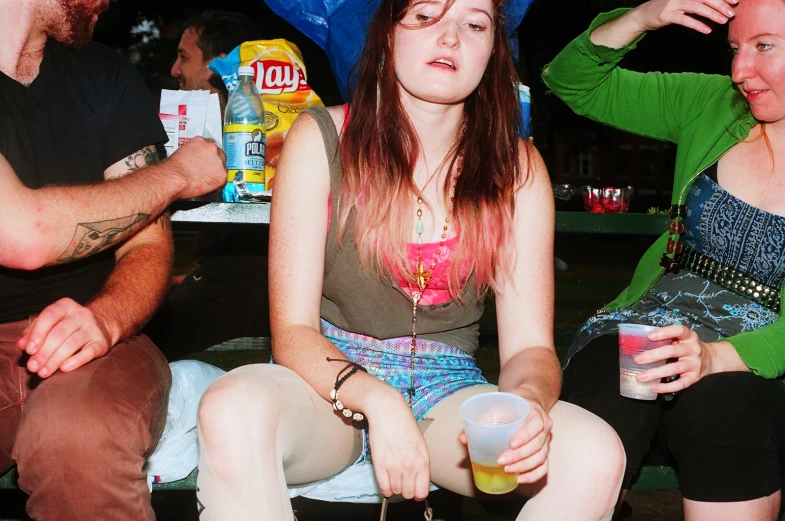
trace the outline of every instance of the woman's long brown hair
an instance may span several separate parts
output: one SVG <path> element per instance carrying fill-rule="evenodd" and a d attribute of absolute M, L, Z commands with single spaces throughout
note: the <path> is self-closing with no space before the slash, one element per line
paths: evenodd
<path fill-rule="evenodd" d="M 342 132 L 341 147 L 343 178 L 338 205 L 338 238 L 339 244 L 351 217 L 353 221 L 353 236 L 359 252 L 361 265 L 384 277 L 391 277 L 390 266 L 408 266 L 407 245 L 413 224 L 414 202 L 420 192 L 413 181 L 413 172 L 419 152 L 418 137 L 400 101 L 392 50 L 393 32 L 409 7 L 409 0 L 384 0 L 369 28 L 364 50 L 357 68 L 356 87 L 353 94 L 350 117 Z M 458 273 L 474 273 L 477 292 L 481 294 L 493 287 L 497 270 L 509 275 L 513 255 L 510 247 L 515 192 L 528 175 L 519 168 L 519 152 L 528 158 L 528 143 L 520 152 L 517 131 L 521 122 L 516 84 L 518 80 L 505 30 L 502 0 L 494 0 L 494 46 L 492 55 L 479 85 L 465 101 L 466 130 L 452 159 L 451 169 L 459 152 L 464 154 L 463 170 L 456 182 L 453 209 L 450 226 L 459 236 L 458 244 L 450 261 L 449 287 L 453 297 L 459 299 L 462 291 Z M 446 197 L 450 189 L 448 175 L 443 190 Z M 445 13 L 454 0 L 447 0 Z"/>

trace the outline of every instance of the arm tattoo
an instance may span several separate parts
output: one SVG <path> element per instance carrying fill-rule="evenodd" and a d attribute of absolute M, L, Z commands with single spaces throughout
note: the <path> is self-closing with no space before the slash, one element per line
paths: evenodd
<path fill-rule="evenodd" d="M 154 224 L 161 226 L 162 229 L 167 230 L 171 230 L 171 224 L 169 212 L 165 212 L 155 219 Z"/>
<path fill-rule="evenodd" d="M 134 171 L 154 164 L 160 161 L 160 156 L 155 146 L 151 145 L 129 155 L 124 161 L 128 171 Z"/>
<path fill-rule="evenodd" d="M 68 247 L 58 259 L 58 262 L 69 262 L 87 257 L 125 239 L 134 234 L 149 223 L 151 215 L 142 213 L 138 213 L 130 216 L 90 223 L 82 223 L 78 224 L 71 242 Z"/>

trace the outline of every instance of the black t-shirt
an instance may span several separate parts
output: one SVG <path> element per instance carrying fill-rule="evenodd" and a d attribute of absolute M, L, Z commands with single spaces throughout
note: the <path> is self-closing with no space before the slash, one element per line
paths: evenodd
<path fill-rule="evenodd" d="M 0 153 L 7 159 L 22 182 L 32 189 L 54 184 L 65 185 L 102 182 L 104 170 L 116 162 L 149 145 L 166 141 L 166 135 L 158 118 L 155 103 L 135 69 L 123 56 L 95 42 L 81 50 L 71 49 L 50 39 L 46 45 L 38 77 L 26 87 L 0 72 Z M 25 272 L 0 267 L 0 324 L 25 319 L 65 296 L 84 304 L 99 292 L 114 267 L 114 255 L 110 249 L 95 256 L 69 264 Z"/>

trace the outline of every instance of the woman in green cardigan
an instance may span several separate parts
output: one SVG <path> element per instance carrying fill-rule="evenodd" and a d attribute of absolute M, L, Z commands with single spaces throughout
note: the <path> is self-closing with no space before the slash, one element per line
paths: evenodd
<path fill-rule="evenodd" d="M 598 16 L 589 29 L 565 48 L 542 73 L 547 86 L 576 112 L 617 128 L 678 144 L 670 229 L 645 253 L 628 288 L 583 325 L 567 357 L 562 398 L 597 413 L 618 431 L 627 452 L 627 472 L 623 488 L 628 488 L 652 444 L 660 444 L 677 465 L 683 495 L 686 520 L 776 520 L 780 505 L 781 474 L 785 474 L 785 392 L 781 378 L 785 370 L 785 319 L 781 316 L 785 255 L 785 0 L 651 0 L 631 10 L 619 10 Z M 728 25 L 732 60 L 731 77 L 694 74 L 635 73 L 616 66 L 647 32 L 674 23 L 705 33 L 712 31 L 701 19 Z M 652 383 L 661 400 L 643 401 L 620 397 L 617 383 L 618 324 L 626 321 L 660 327 L 649 335 L 650 340 L 672 340 L 672 344 L 637 355 L 636 363 L 668 362 L 641 373 L 637 380 Z"/>

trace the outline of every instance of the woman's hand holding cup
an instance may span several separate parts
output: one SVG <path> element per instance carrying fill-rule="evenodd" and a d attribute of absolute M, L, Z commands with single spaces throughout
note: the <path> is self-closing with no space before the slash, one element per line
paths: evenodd
<path fill-rule="evenodd" d="M 547 474 L 548 466 L 549 445 L 551 438 L 551 430 L 553 423 L 550 417 L 540 404 L 532 400 L 528 400 L 531 409 L 524 426 L 512 438 L 510 442 L 510 449 L 502 453 L 499 457 L 498 462 L 503 465 L 505 472 L 518 474 L 518 484 L 533 483 L 543 478 Z"/>
<path fill-rule="evenodd" d="M 475 484 L 480 491 L 491 494 L 501 494 L 513 491 L 520 483 L 532 483 L 542 478 L 547 472 L 547 460 L 552 422 L 541 406 L 533 401 L 528 401 L 512 393 L 492 392 L 477 395 L 468 399 L 461 405 L 460 414 L 464 422 L 464 432 L 458 440 L 468 445 Z"/>
<path fill-rule="evenodd" d="M 656 383 L 652 384 L 652 390 L 659 394 L 678 392 L 692 385 L 706 375 L 717 372 L 712 354 L 712 344 L 702 342 L 694 331 L 683 325 L 670 325 L 651 332 L 648 336 L 651 341 L 659 341 L 672 339 L 672 344 L 642 352 L 634 356 L 635 362 L 642 365 L 670 359 L 676 360 L 658 367 L 640 373 L 637 378 L 639 382 L 651 382 L 675 375 L 680 375 L 677 380 L 666 383 Z"/>

